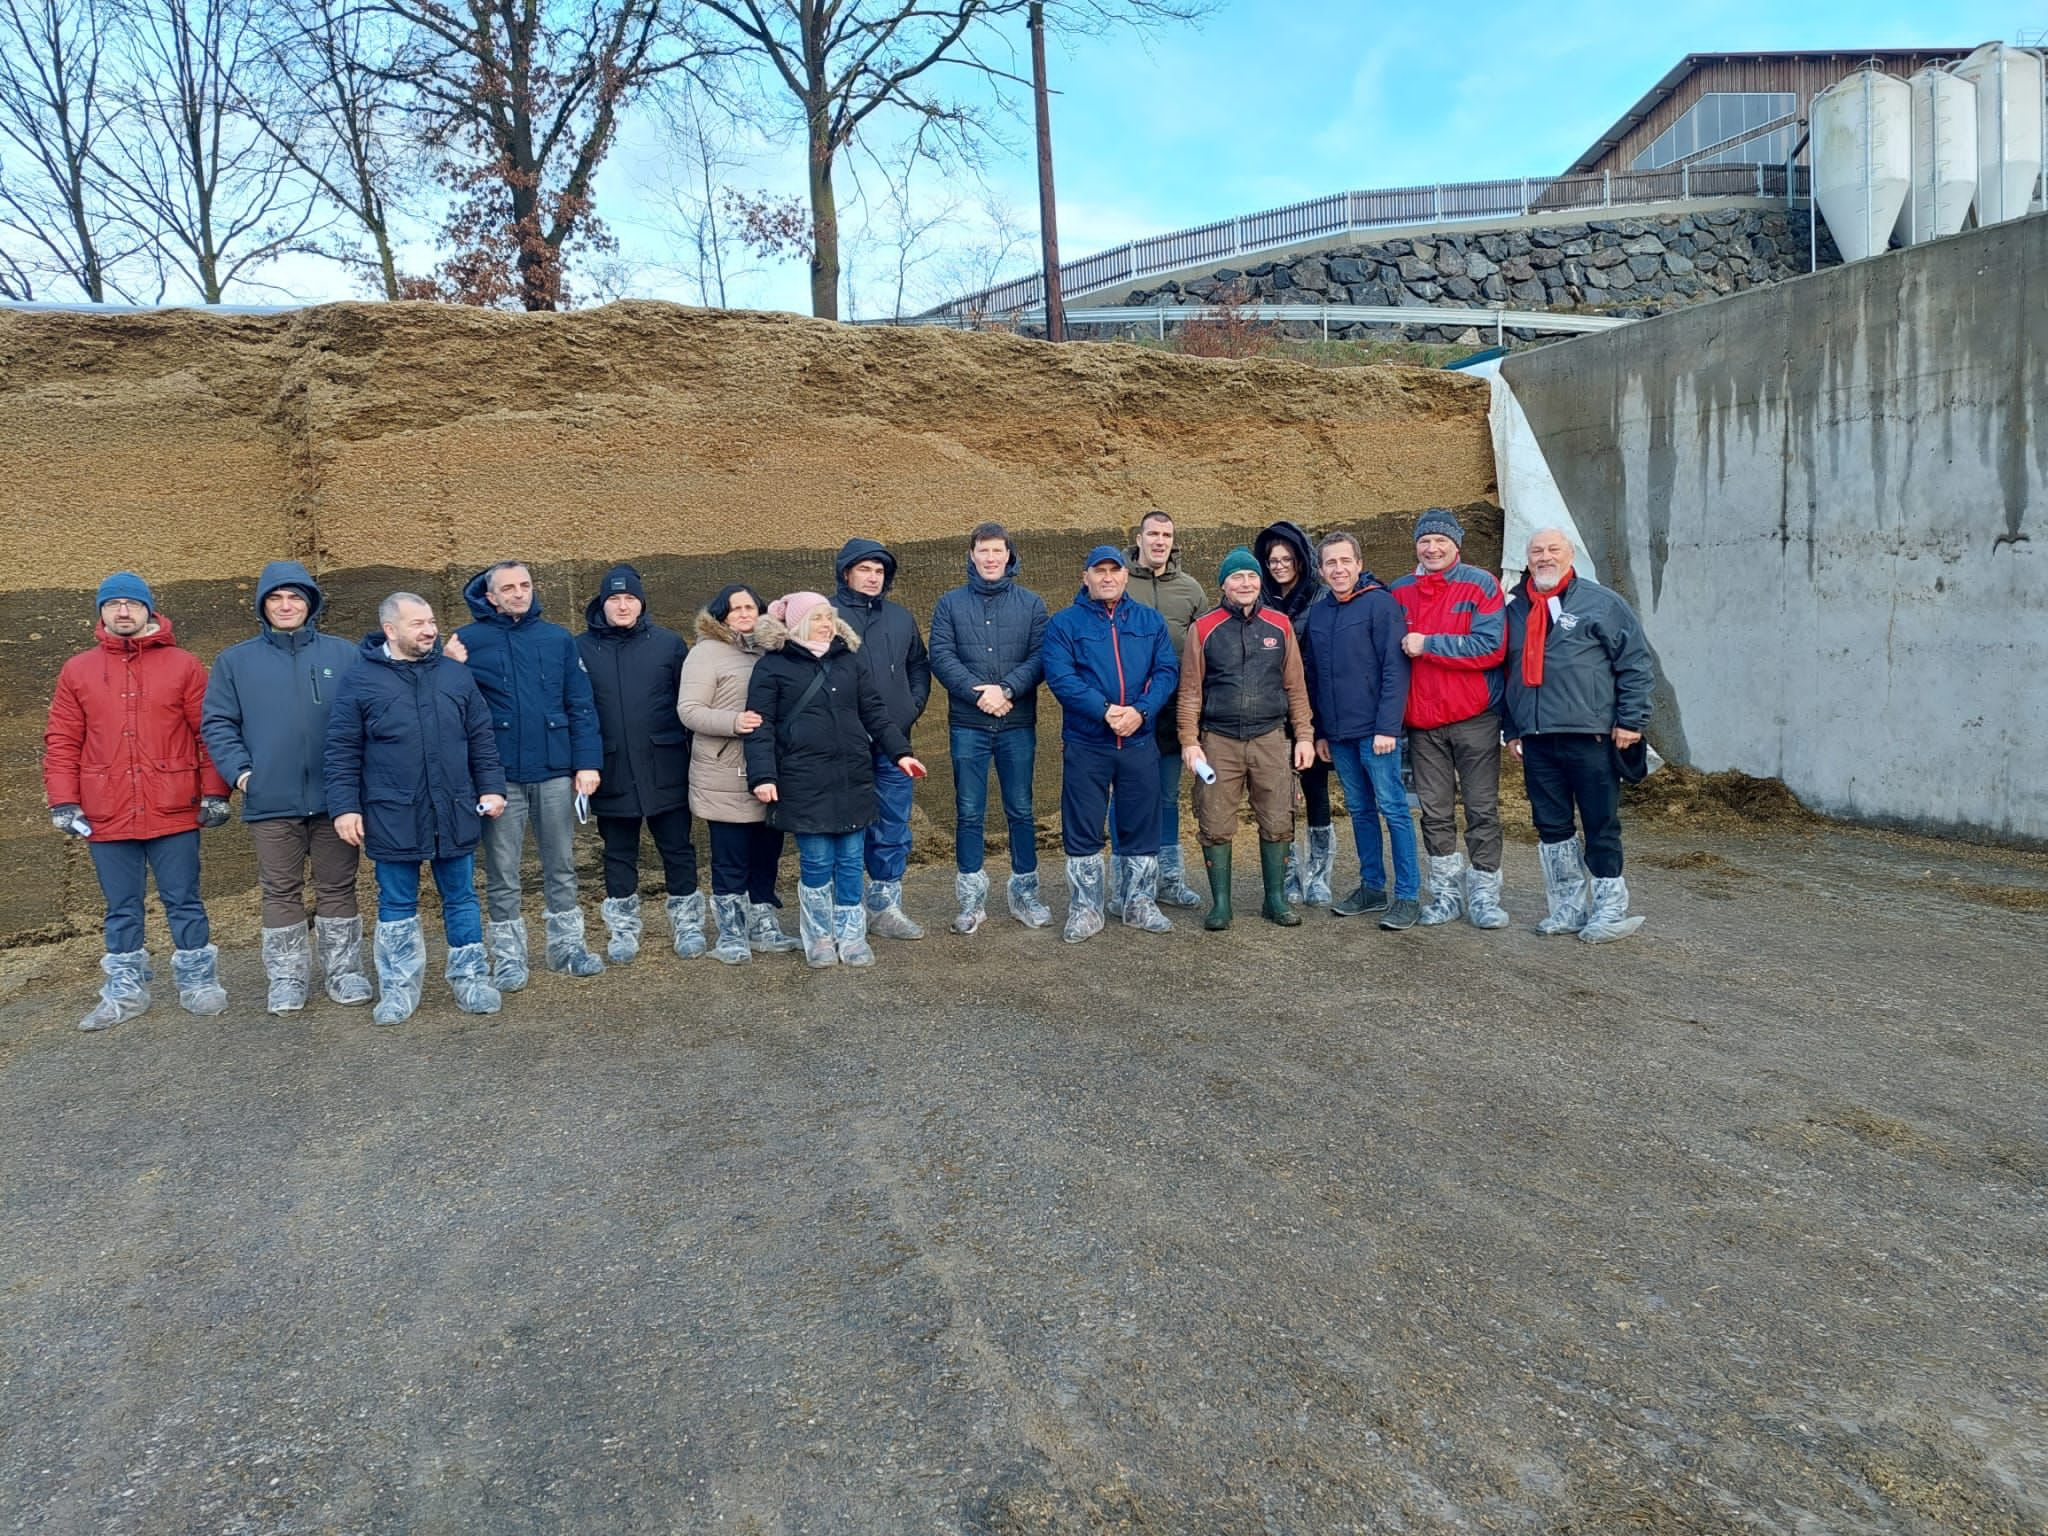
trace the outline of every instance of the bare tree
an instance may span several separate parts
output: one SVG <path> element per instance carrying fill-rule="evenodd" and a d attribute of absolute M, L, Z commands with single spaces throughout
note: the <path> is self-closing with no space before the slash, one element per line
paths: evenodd
<path fill-rule="evenodd" d="M 5 284 L 10 297 L 33 298 L 38 275 L 58 274 L 91 302 L 104 302 L 110 289 L 109 268 L 126 247 L 113 229 L 102 175 L 93 157 L 106 120 L 101 92 L 107 28 L 102 0 L 0 0 L 0 224 L 23 248 L 7 255 Z"/>
<path fill-rule="evenodd" d="M 310 251 L 320 206 L 289 155 L 252 117 L 241 81 L 262 72 L 266 48 L 251 11 L 231 0 L 136 0 L 120 18 L 124 63 L 119 130 L 104 136 L 95 157 L 120 199 L 120 217 L 164 266 L 180 274 L 208 305 L 223 302 L 231 286 L 250 283 L 253 270 L 287 252 Z"/>
<path fill-rule="evenodd" d="M 395 206 L 417 187 L 424 161 L 403 120 L 401 33 L 390 17 L 349 0 L 271 0 L 260 9 L 264 72 L 231 80 L 249 117 L 304 178 L 371 241 L 368 261 L 353 240 L 335 253 L 343 264 L 365 272 L 378 292 L 390 300 L 402 296 L 391 234 Z"/>
<path fill-rule="evenodd" d="M 564 254 L 571 241 L 600 251 L 611 246 L 594 212 L 594 176 L 611 147 L 621 111 L 663 76 L 692 64 L 698 54 L 681 27 L 686 0 L 373 0 L 410 32 L 407 58 L 395 75 L 412 89 L 428 140 L 445 151 L 441 176 L 458 198 L 446 232 L 458 248 L 423 291 L 473 304 L 515 303 L 529 310 L 555 309 L 565 301 Z"/>
<path fill-rule="evenodd" d="M 698 0 L 732 29 L 741 50 L 755 59 L 772 89 L 786 96 L 790 116 L 806 135 L 813 315 L 837 319 L 840 269 L 839 214 L 833 178 L 839 156 L 876 114 L 890 108 L 908 113 L 954 151 L 966 155 L 990 125 L 977 105 L 947 96 L 930 76 L 939 65 L 961 66 L 995 80 L 1018 81 L 1016 73 L 999 62 L 1015 50 L 1001 24 L 1026 10 L 1029 0 Z M 1051 8 L 1056 23 L 1069 31 L 1092 31 L 1120 23 L 1137 25 L 1194 19 L 1210 10 L 1213 0 L 1058 0 Z"/>

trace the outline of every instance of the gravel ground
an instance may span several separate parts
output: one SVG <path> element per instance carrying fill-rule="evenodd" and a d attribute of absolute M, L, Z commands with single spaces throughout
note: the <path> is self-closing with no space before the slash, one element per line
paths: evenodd
<path fill-rule="evenodd" d="M 2041 1049 L 2048 870 L 2040 859 L 1827 828 L 1759 835 L 1657 827 L 1631 837 L 1631 884 L 1650 925 L 1618 947 L 1537 940 L 1534 849 L 1509 845 L 1511 931 L 1379 931 L 1317 913 L 1292 932 L 1258 922 L 1244 852 L 1233 932 L 1107 933 L 1077 951 L 1003 920 L 973 938 L 886 945 L 876 970 L 809 974 L 793 956 L 732 969 L 655 952 L 589 983 L 543 975 L 493 1023 L 454 1014 L 438 981 L 419 1017 L 396 1031 L 322 1004 L 289 1023 L 263 1019 L 256 955 L 230 955 L 231 1014 L 197 1022 L 169 1005 L 100 1037 L 73 1031 L 86 986 L 35 984 L 0 1007 L 0 1524 L 29 1532 L 2036 1532 L 2048 1527 L 2048 1078 Z M 911 903 L 941 927 L 949 872 L 919 870 Z"/>

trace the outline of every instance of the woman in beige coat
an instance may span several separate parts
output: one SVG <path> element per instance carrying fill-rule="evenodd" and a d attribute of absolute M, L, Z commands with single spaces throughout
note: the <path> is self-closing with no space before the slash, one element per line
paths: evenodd
<path fill-rule="evenodd" d="M 732 965 L 750 960 L 751 952 L 787 952 L 801 945 L 779 927 L 775 881 L 785 834 L 766 825 L 764 805 L 749 791 L 742 739 L 762 725 L 760 715 L 745 708 L 749 682 L 759 654 L 754 632 L 765 605 L 753 588 L 737 582 L 722 589 L 697 617 L 697 638 L 682 666 L 677 712 L 691 737 L 689 809 L 709 827 L 713 904 L 718 937 L 713 956 Z"/>

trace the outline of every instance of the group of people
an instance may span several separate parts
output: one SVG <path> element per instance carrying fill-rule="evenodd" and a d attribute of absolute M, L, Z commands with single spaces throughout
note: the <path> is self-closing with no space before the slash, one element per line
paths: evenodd
<path fill-rule="evenodd" d="M 1200 907 L 1180 856 L 1182 769 L 1190 772 L 1212 931 L 1232 924 L 1232 850 L 1247 799 L 1259 841 L 1263 917 L 1292 927 L 1305 904 L 1397 929 L 1456 921 L 1503 928 L 1499 780 L 1503 740 L 1523 761 L 1549 908 L 1536 931 L 1602 942 L 1635 931 L 1622 872 L 1618 793 L 1649 716 L 1652 668 L 1638 621 L 1620 596 L 1573 572 L 1570 538 L 1551 528 L 1530 539 L 1525 580 L 1511 593 L 1461 558 L 1464 530 L 1442 509 L 1416 523 L 1414 569 L 1388 586 L 1366 570 L 1358 537 L 1275 523 L 1221 561 L 1215 605 L 1180 563 L 1170 514 L 1151 511 L 1128 549 L 1102 544 L 1084 558 L 1079 592 L 1056 612 L 1020 582 L 1015 540 L 994 522 L 970 531 L 964 583 L 938 599 L 927 636 L 891 593 L 897 560 L 882 542 L 853 538 L 838 552 L 834 594 L 727 585 L 697 614 L 694 644 L 651 620 L 640 574 L 629 564 L 605 572 L 576 636 L 544 618 L 529 566 L 500 560 L 464 588 L 472 621 L 445 637 L 428 601 L 395 591 L 359 645 L 321 631 L 323 592 L 302 563 L 271 562 L 255 587 L 256 633 L 205 665 L 181 647 L 142 578 L 118 571 L 98 587 L 96 645 L 64 664 L 50 709 L 43 773 L 53 826 L 87 841 L 106 903 L 102 993 L 79 1027 L 100 1030 L 145 1010 L 154 974 L 143 940 L 145 878 L 153 872 L 175 945 L 169 966 L 181 1007 L 205 1016 L 228 1006 L 199 886 L 199 830 L 224 824 L 237 794 L 257 852 L 268 1011 L 304 1008 L 317 955 L 328 998 L 395 1025 L 418 1007 L 428 955 L 419 910 L 422 865 L 440 893 L 447 982 L 460 1010 L 488 1015 L 530 977 L 521 870 L 530 827 L 541 870 L 544 966 L 575 977 L 600 973 L 577 894 L 576 825 L 594 816 L 603 850 L 605 957 L 626 964 L 640 951 L 642 829 L 659 854 L 673 951 L 731 962 L 800 949 L 811 966 L 873 964 L 870 935 L 915 941 L 925 930 L 902 906 L 915 784 L 926 772 L 909 739 L 936 682 L 947 696 L 956 830 L 955 934 L 987 922 L 986 812 L 992 770 L 1008 829 L 1007 911 L 1029 929 L 1053 922 L 1039 885 L 1034 784 L 1040 687 L 1061 709 L 1065 940 L 1086 941 L 1112 917 L 1142 932 L 1170 929 L 1163 906 Z M 1333 901 L 1332 771 L 1343 786 L 1361 869 L 1357 888 Z M 785 931 L 776 884 L 786 837 L 797 842 L 797 934 Z M 378 906 L 368 968 L 355 884 L 362 854 L 373 864 Z M 1421 811 L 1428 903 L 1402 769 L 1404 743 Z M 691 819 L 708 828 L 710 938 Z M 1296 784 L 1307 810 L 1306 856 L 1295 856 Z"/>

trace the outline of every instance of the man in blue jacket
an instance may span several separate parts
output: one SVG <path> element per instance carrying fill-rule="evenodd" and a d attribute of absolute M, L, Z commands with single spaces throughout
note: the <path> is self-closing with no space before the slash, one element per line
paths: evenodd
<path fill-rule="evenodd" d="M 597 975 L 605 964 L 587 949 L 574 865 L 575 801 L 598 789 L 603 755 L 601 732 L 588 675 L 569 631 L 542 618 L 542 607 L 527 565 L 509 560 L 494 564 L 471 579 L 463 593 L 474 621 L 460 628 L 447 654 L 466 663 L 491 712 L 508 787 L 508 811 L 485 830 L 483 846 L 494 984 L 502 991 L 517 991 L 528 979 L 527 936 L 522 913 L 521 865 L 527 826 L 531 822 L 542 868 L 546 967 L 578 976 Z"/>
<path fill-rule="evenodd" d="M 1526 549 L 1526 578 L 1514 591 L 1507 607 L 1506 736 L 1522 762 L 1546 887 L 1548 913 L 1535 927 L 1543 935 L 1572 934 L 1591 944 L 1625 938 L 1642 926 L 1643 917 L 1629 915 L 1620 823 L 1620 765 L 1627 755 L 1643 753 L 1642 736 L 1650 716 L 1654 668 L 1638 616 L 1618 594 L 1574 572 L 1575 546 L 1557 527 L 1533 534 Z"/>
<path fill-rule="evenodd" d="M 911 611 L 887 597 L 896 573 L 895 556 L 878 540 L 856 537 L 843 544 L 835 563 L 837 583 L 833 607 L 860 638 L 858 661 L 872 676 L 891 721 L 907 738 L 927 705 L 932 680 L 927 651 Z M 864 840 L 867 923 L 870 933 L 902 940 L 922 939 L 925 931 L 901 907 L 902 882 L 911 849 L 910 819 L 913 801 L 913 781 L 879 745 L 873 752 L 877 816 L 867 827 Z"/>
<path fill-rule="evenodd" d="M 1028 928 L 1046 927 L 1052 915 L 1040 899 L 1033 800 L 1038 687 L 1043 678 L 1041 647 L 1048 614 L 1043 599 L 1015 581 L 1019 563 L 1010 534 L 1000 523 L 979 523 L 970 534 L 966 584 L 941 596 L 933 612 L 930 637 L 930 669 L 949 698 L 950 749 L 956 802 L 956 933 L 972 934 L 985 922 L 989 883 L 985 868 L 984 830 L 990 766 L 994 766 L 1009 834 L 1010 875 L 1006 893 L 1009 912 Z"/>
<path fill-rule="evenodd" d="M 441 899 L 448 954 L 445 974 L 462 1011 L 490 1015 L 500 1007 L 500 993 L 491 983 L 474 885 L 474 856 L 485 820 L 501 817 L 507 804 L 491 714 L 469 670 L 448 663 L 438 648 L 438 628 L 429 603 L 403 591 L 386 598 L 378 611 L 382 629 L 367 636 L 331 707 L 324 756 L 327 801 L 338 837 L 371 857 L 378 885 L 379 917 L 373 949 L 380 991 L 372 1021 L 384 1026 L 408 1019 L 419 1001 L 426 956 L 418 911 L 420 863 L 429 862 Z"/>
<path fill-rule="evenodd" d="M 1309 690 L 1318 757 L 1334 766 L 1344 790 L 1361 869 L 1360 887 L 1330 909 L 1340 917 L 1381 911 L 1381 928 L 1406 929 L 1418 921 L 1420 874 L 1416 832 L 1402 781 L 1400 751 L 1410 667 L 1401 645 L 1407 622 L 1399 601 L 1363 566 L 1362 547 L 1354 534 L 1336 531 L 1322 539 L 1318 554 L 1327 592 L 1311 606 L 1302 636 L 1304 668 Z M 1395 882 L 1390 904 L 1379 825 L 1385 817 Z"/>
<path fill-rule="evenodd" d="M 317 628 L 325 598 L 305 565 L 278 560 L 263 567 L 254 597 L 259 634 L 225 649 L 213 663 L 204 701 L 200 731 L 217 769 L 242 796 L 241 812 L 255 848 L 261 894 L 261 949 L 268 982 L 267 1010 L 274 1015 L 299 1011 L 306 1002 L 312 965 L 305 906 L 308 861 L 315 893 L 315 928 L 328 996 L 338 1004 L 368 1003 L 373 990 L 362 970 L 362 923 L 356 893 L 358 851 L 337 836 L 327 809 L 323 756 L 330 705 L 357 656 L 357 646 Z"/>
<path fill-rule="evenodd" d="M 1063 938 L 1078 943 L 1102 930 L 1105 901 L 1104 831 L 1114 789 L 1114 811 L 1125 895 L 1123 923 L 1145 931 L 1164 932 L 1172 926 L 1158 908 L 1161 787 L 1155 721 L 1177 688 L 1180 668 L 1159 613 L 1127 597 L 1128 570 L 1125 555 L 1113 546 L 1100 545 L 1085 558 L 1082 587 L 1071 604 L 1047 620 L 1042 651 L 1044 679 L 1063 709 L 1062 837 L 1067 859 L 1069 910 Z"/>

